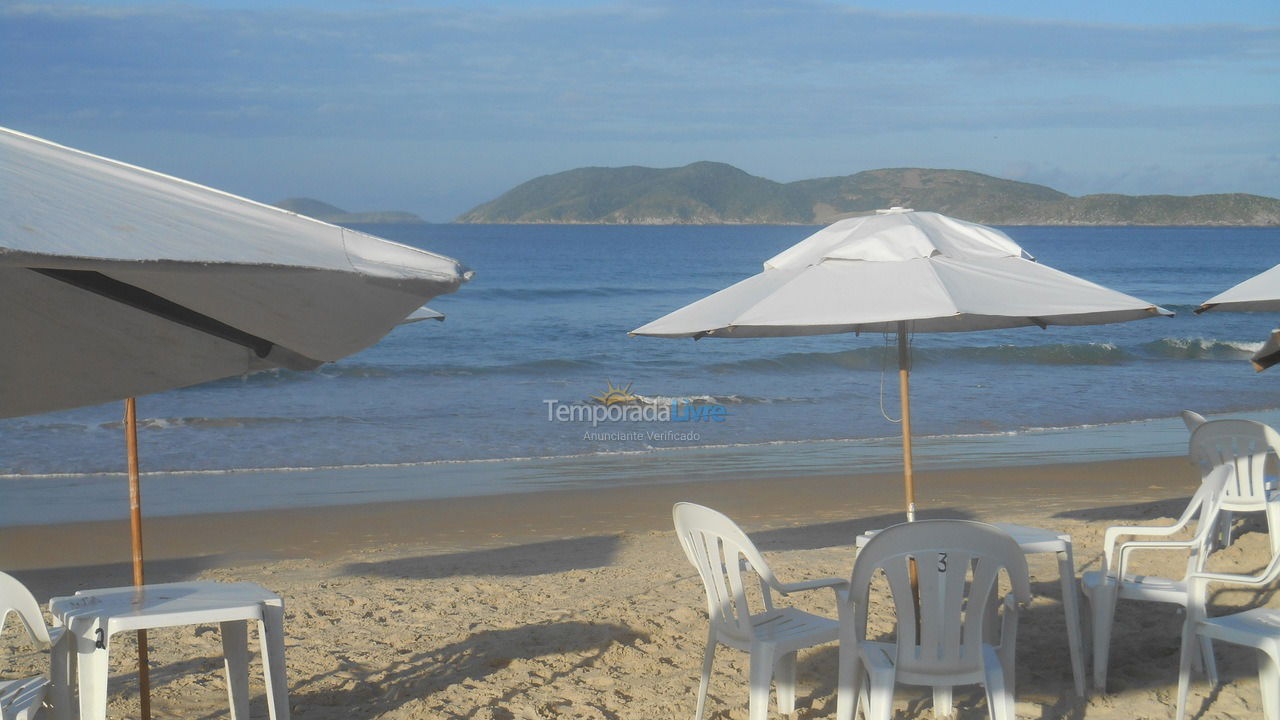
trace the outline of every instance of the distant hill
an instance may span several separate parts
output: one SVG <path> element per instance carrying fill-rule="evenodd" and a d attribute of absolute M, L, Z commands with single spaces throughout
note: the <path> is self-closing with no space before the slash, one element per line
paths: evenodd
<path fill-rule="evenodd" d="M 680 168 L 580 168 L 528 181 L 457 218 L 462 223 L 757 224 L 822 224 L 896 205 L 939 212 L 980 223 L 1014 225 L 1280 225 L 1280 199 L 1244 194 L 1182 196 L 1068 195 L 1048 187 L 965 171 L 912 168 L 870 170 L 847 176 L 778 183 L 723 163 L 697 162 Z"/>
<path fill-rule="evenodd" d="M 272 204 L 275 206 L 292 212 L 326 222 L 342 225 L 351 224 L 412 224 L 425 222 L 422 218 L 412 213 L 400 211 L 350 212 L 324 202 L 309 198 L 288 198 Z"/>

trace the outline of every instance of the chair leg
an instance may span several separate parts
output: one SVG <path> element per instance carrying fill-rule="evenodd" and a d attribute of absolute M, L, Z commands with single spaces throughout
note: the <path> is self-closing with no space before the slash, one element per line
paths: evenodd
<path fill-rule="evenodd" d="M 767 720 L 770 690 L 773 677 L 775 657 L 775 646 L 771 643 L 760 643 L 751 645 L 749 661 L 750 666 L 749 679 L 749 720 Z"/>
<path fill-rule="evenodd" d="M 1265 720 L 1280 720 L 1280 658 L 1265 650 L 1260 649 L 1258 653 L 1259 675 L 1259 684 L 1263 702 Z M 1280 646 L 1272 647 L 1272 651 L 1280 652 Z"/>
<path fill-rule="evenodd" d="M 1219 681 L 1213 647 L 1212 639 L 1206 636 L 1201 635 L 1199 639 L 1201 667 L 1208 681 L 1212 686 L 1216 686 Z"/>
<path fill-rule="evenodd" d="M 778 711 L 783 714 L 792 714 L 795 710 L 796 682 L 796 669 L 797 653 L 793 652 L 783 655 L 777 659 L 774 671 L 774 681 L 776 688 Z"/>
<path fill-rule="evenodd" d="M 1181 643 L 1179 667 L 1179 680 L 1175 720 L 1184 720 L 1186 711 L 1193 660 L 1196 653 L 1197 644 L 1193 621 L 1189 619 L 1184 624 Z"/>
<path fill-rule="evenodd" d="M 953 716 L 954 711 L 953 694 L 953 690 L 952 686 L 933 686 L 933 701 L 934 703 L 933 712 L 935 719 L 949 718 Z"/>
<path fill-rule="evenodd" d="M 986 646 L 984 650 L 984 688 L 986 692 L 990 720 L 1016 720 L 1015 716 L 1014 703 L 1010 688 L 1006 686 L 1006 677 L 1005 670 L 993 648 Z"/>
<path fill-rule="evenodd" d="M 837 696 L 836 720 L 852 720 L 856 717 L 858 708 L 862 701 L 865 690 L 863 679 L 864 672 L 856 641 L 842 637 L 838 649 Z M 864 712 L 869 713 L 868 705 L 862 705 Z"/>
<path fill-rule="evenodd" d="M 702 720 L 704 712 L 706 699 L 717 643 L 715 631 L 712 627 L 709 631 L 705 649 L 700 682 L 697 698 L 697 702 L 694 720 Z"/>
<path fill-rule="evenodd" d="M 896 676 L 892 669 L 885 672 L 868 672 L 869 683 L 867 720 L 890 720 L 893 706 L 893 697 L 896 681 Z"/>

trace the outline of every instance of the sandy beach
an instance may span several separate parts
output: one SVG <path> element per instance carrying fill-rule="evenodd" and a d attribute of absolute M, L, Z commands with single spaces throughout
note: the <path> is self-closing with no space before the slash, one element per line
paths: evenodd
<path fill-rule="evenodd" d="M 146 524 L 149 583 L 195 579 L 255 581 L 285 597 L 291 703 L 300 718 L 675 718 L 692 716 L 706 623 L 703 588 L 677 546 L 669 524 L 671 503 L 685 499 L 721 509 L 750 533 L 784 581 L 850 574 L 857 533 L 900 521 L 900 479 L 884 474 L 689 483 L 265 512 L 154 518 Z M 1078 572 L 1097 567 L 1105 527 L 1122 523 L 1158 523 L 1179 513 L 1199 476 L 1184 457 L 924 473 L 919 478 L 923 516 L 1017 522 L 1071 533 Z M 1122 603 L 1117 613 L 1109 693 L 1074 698 L 1056 565 L 1051 556 L 1029 556 L 1036 600 L 1023 615 L 1018 638 L 1017 698 L 1019 718 L 1170 718 L 1176 681 L 1180 615 L 1169 607 Z M 27 584 L 40 600 L 77 589 L 128 584 L 128 529 L 125 523 L 0 528 L 0 564 Z M 155 717 L 211 718 L 228 716 L 216 626 L 152 631 L 151 652 Z M 1209 719 L 1262 716 L 1252 651 L 1221 645 L 1217 656 L 1225 684 L 1211 693 L 1203 681 L 1193 686 L 1192 710 Z M 797 718 L 834 717 L 836 650 L 833 644 L 800 654 Z M 723 648 L 717 658 L 708 706 L 710 718 L 746 718 L 747 657 Z M 1267 560 L 1263 526 L 1245 521 L 1237 544 L 1213 556 L 1211 569 L 1255 573 Z M 123 647 L 113 655 L 111 718 L 137 717 L 133 652 Z M 897 717 L 931 717 L 929 693 L 900 686 Z M 1215 614 L 1246 604 L 1280 604 L 1273 593 L 1215 593 Z M 10 628 L 3 641 L 17 659 L 8 672 L 22 672 L 42 662 Z M 979 688 L 957 691 L 959 717 L 987 717 Z M 1142 569 L 1150 574 L 1180 574 L 1185 558 L 1152 556 Z M 835 616 L 830 592 L 795 596 L 795 605 Z M 254 681 L 253 717 L 266 713 L 260 681 Z"/>

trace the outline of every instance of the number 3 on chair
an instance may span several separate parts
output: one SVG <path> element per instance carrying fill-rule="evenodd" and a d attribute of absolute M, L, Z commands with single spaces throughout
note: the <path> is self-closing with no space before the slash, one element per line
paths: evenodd
<path fill-rule="evenodd" d="M 938 557 L 937 568 L 939 572 L 946 572 L 947 568 L 947 553 L 943 552 L 939 552 Z"/>

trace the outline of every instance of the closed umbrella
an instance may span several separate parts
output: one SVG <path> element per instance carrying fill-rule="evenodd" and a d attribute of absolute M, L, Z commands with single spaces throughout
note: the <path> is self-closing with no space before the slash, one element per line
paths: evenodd
<path fill-rule="evenodd" d="M 1207 300 L 1195 310 L 1196 314 L 1212 311 L 1268 312 L 1280 312 L 1280 264 L 1240 283 L 1233 287 Z M 1280 362 L 1280 329 L 1275 329 L 1258 351 L 1250 358 L 1256 371 L 1260 372 Z"/>
<path fill-rule="evenodd" d="M 908 520 L 915 519 L 915 496 L 912 467 L 909 391 L 909 338 L 912 333 L 978 331 L 1022 326 L 1087 325 L 1128 321 L 1173 313 L 1151 304 L 1038 263 L 999 230 L 934 213 L 895 208 L 872 215 L 838 221 L 765 262 L 764 271 L 634 330 L 630 334 L 675 338 L 745 338 L 869 332 L 897 334 L 902 417 L 905 494 Z"/>
<path fill-rule="evenodd" d="M 0 127 L 0 379 L 0 417 L 13 417 L 101 403 L 270 368 L 311 369 L 369 347 L 400 322 L 439 315 L 420 307 L 431 298 L 457 289 L 471 274 L 452 259 L 318 221 L 166 175 L 69 148 Z M 136 444 L 130 436 L 129 453 L 135 581 L 142 583 Z M 127 429 L 132 436 L 134 409 L 129 401 Z"/>

